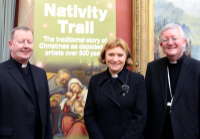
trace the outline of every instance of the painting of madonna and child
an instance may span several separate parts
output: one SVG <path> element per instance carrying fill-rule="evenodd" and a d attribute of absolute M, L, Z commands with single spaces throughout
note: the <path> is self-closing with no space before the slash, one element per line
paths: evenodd
<path fill-rule="evenodd" d="M 88 135 L 84 122 L 84 113 L 83 113 L 87 95 L 88 91 L 87 85 L 88 86 L 91 75 L 97 73 L 93 68 L 92 72 L 91 70 L 76 69 L 60 68 L 53 71 L 56 71 L 54 72 L 47 72 L 47 75 L 49 87 L 50 102 L 51 118 L 53 137 L 53 139 L 89 139 Z M 104 69 L 101 70 L 105 70 L 105 66 Z"/>

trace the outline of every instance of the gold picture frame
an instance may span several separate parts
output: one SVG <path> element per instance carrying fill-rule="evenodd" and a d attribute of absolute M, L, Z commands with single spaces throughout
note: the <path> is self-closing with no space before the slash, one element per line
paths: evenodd
<path fill-rule="evenodd" d="M 137 72 L 142 74 L 145 75 L 147 63 L 153 60 L 154 60 L 154 1 L 152 0 L 133 0 L 132 3 L 132 7 L 133 11 L 132 12 L 133 18 L 132 16 L 133 23 L 132 28 L 133 26 L 132 35 L 133 33 L 132 44 L 133 44 L 132 49 L 133 60 L 134 62 L 132 69 Z"/>

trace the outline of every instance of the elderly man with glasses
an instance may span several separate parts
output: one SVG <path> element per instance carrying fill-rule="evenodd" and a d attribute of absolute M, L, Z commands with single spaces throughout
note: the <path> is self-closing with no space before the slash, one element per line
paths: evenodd
<path fill-rule="evenodd" d="M 187 41 L 185 37 L 184 33 L 182 29 L 179 25 L 171 23 L 165 26 L 162 30 L 160 34 L 160 44 L 163 50 L 166 55 L 166 57 L 160 59 L 149 63 L 147 68 L 145 80 L 148 102 L 148 114 L 146 139 L 199 139 L 200 137 L 199 133 L 200 119 L 200 62 L 189 57 L 184 54 L 184 49 L 186 45 Z"/>

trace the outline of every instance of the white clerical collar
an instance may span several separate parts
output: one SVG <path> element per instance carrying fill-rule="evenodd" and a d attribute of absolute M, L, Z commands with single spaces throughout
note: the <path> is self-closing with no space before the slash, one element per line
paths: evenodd
<path fill-rule="evenodd" d="M 21 68 L 26 68 L 27 66 L 27 64 L 23 64 L 22 63 Z"/>
<path fill-rule="evenodd" d="M 177 64 L 177 61 L 169 61 L 171 65 L 172 64 Z"/>
<path fill-rule="evenodd" d="M 118 74 L 111 74 L 112 78 L 117 78 L 118 76 Z"/>

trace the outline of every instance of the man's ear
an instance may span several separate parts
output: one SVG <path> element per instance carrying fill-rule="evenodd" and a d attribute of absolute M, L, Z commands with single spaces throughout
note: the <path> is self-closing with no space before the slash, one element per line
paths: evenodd
<path fill-rule="evenodd" d="M 10 39 L 8 43 L 10 50 L 12 49 L 12 41 Z"/>
<path fill-rule="evenodd" d="M 161 48 L 163 44 L 162 43 L 161 41 L 160 44 Z"/>
<path fill-rule="evenodd" d="M 186 47 L 187 43 L 187 39 L 182 40 L 184 41 L 184 47 Z"/>

